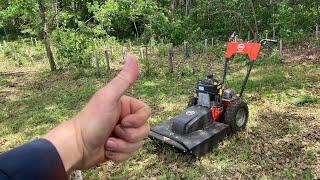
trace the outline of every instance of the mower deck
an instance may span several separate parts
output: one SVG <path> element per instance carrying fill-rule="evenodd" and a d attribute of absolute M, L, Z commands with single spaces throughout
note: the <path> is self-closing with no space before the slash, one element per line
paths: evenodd
<path fill-rule="evenodd" d="M 150 138 L 159 140 L 165 143 L 170 145 L 179 150 L 184 152 L 188 152 L 196 156 L 196 157 L 200 157 L 212 150 L 213 147 L 217 146 L 218 143 L 230 133 L 230 129 L 228 125 L 218 122 L 214 122 L 210 125 L 203 129 L 187 134 L 183 135 L 175 133 L 172 130 L 173 118 L 167 122 L 151 128 L 149 135 Z"/>

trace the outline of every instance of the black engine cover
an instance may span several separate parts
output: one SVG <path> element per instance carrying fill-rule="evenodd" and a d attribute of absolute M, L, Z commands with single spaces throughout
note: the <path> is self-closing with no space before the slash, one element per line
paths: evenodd
<path fill-rule="evenodd" d="M 185 110 L 178 116 L 168 121 L 161 124 L 155 126 L 151 128 L 149 135 L 150 138 L 158 140 L 174 147 L 179 150 L 184 152 L 188 152 L 196 156 L 196 157 L 200 157 L 209 152 L 224 138 L 230 133 L 230 129 L 228 125 L 222 123 L 216 122 L 211 120 L 210 113 L 210 109 L 200 106 L 194 106 Z"/>
<path fill-rule="evenodd" d="M 218 80 L 213 79 L 213 77 L 208 77 L 204 79 L 203 80 L 198 82 L 197 87 L 197 93 L 202 93 L 209 94 L 214 97 L 215 95 L 219 95 L 220 90 L 222 87 Z"/>
<path fill-rule="evenodd" d="M 173 122 L 172 127 L 172 131 L 175 133 L 180 134 L 182 135 L 191 133 L 201 129 L 203 129 L 208 126 L 211 122 L 211 112 L 209 108 L 207 108 L 200 106 L 193 106 L 185 110 L 179 115 L 172 119 Z"/>

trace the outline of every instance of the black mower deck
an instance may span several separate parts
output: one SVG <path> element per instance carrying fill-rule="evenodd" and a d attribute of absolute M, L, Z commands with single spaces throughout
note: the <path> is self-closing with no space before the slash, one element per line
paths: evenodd
<path fill-rule="evenodd" d="M 149 135 L 150 138 L 159 140 L 174 147 L 179 150 L 184 152 L 188 152 L 198 157 L 202 156 L 213 149 L 218 143 L 230 133 L 230 129 L 228 125 L 222 123 L 214 122 L 210 125 L 204 129 L 193 132 L 188 134 L 182 135 L 175 133 L 174 134 L 172 130 L 173 118 L 167 122 L 151 128 Z"/>

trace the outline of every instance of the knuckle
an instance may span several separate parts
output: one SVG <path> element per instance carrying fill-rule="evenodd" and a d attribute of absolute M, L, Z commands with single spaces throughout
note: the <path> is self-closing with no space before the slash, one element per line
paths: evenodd
<path fill-rule="evenodd" d="M 138 126 L 140 121 L 141 121 L 141 118 L 137 117 L 139 116 L 133 115 L 131 118 L 131 122 L 132 122 L 134 127 L 137 127 Z"/>
<path fill-rule="evenodd" d="M 125 81 L 123 82 L 130 84 L 128 85 L 132 85 L 132 81 L 130 79 L 130 75 L 129 77 L 126 71 L 121 71 L 118 75 L 117 77 L 122 81 Z"/>
<path fill-rule="evenodd" d="M 129 133 L 131 132 L 127 133 L 126 140 L 129 142 L 135 142 L 136 138 L 136 134 L 135 136 L 134 133 Z"/>

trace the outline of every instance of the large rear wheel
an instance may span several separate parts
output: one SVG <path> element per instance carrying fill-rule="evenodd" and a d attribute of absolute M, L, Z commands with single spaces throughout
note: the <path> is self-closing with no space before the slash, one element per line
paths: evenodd
<path fill-rule="evenodd" d="M 236 133 L 245 129 L 248 119 L 249 112 L 248 111 L 248 107 L 246 103 L 240 99 L 232 103 L 227 108 L 225 112 L 223 121 L 224 123 L 229 125 L 233 133 Z"/>

